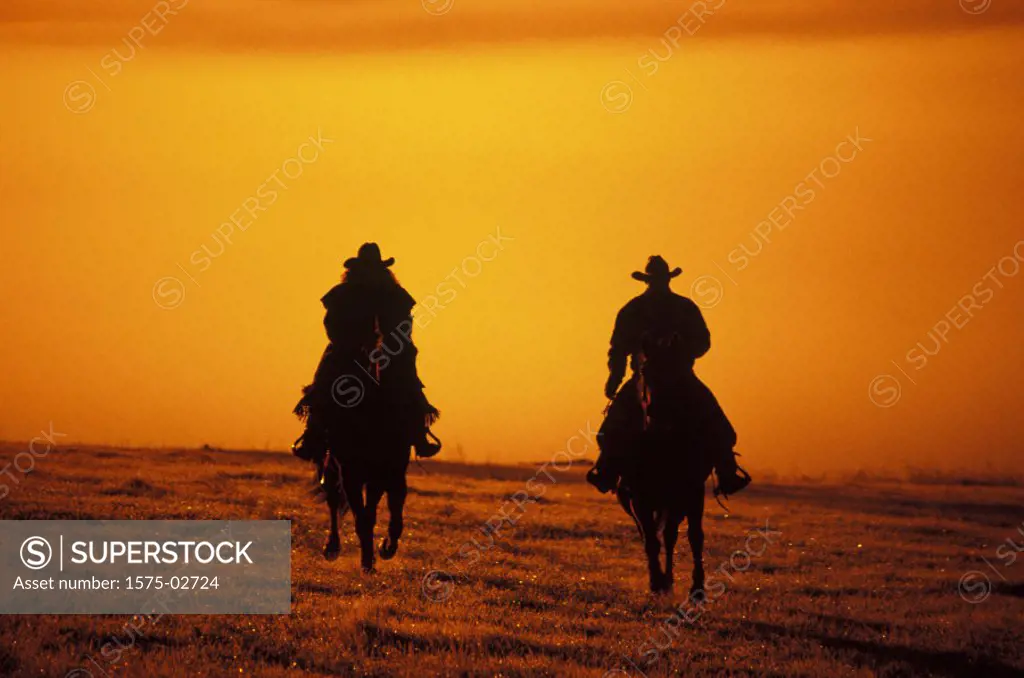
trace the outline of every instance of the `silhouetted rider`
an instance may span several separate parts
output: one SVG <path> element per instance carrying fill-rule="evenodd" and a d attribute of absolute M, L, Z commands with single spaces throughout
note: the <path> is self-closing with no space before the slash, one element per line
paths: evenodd
<path fill-rule="evenodd" d="M 710 444 L 718 479 L 717 492 L 728 495 L 738 492 L 749 484 L 749 476 L 739 470 L 735 460 L 736 433 L 713 395 L 693 372 L 695 361 L 710 349 L 710 334 L 699 308 L 691 299 L 671 292 L 670 281 L 682 272 L 679 268 L 672 270 L 661 256 L 651 256 L 643 273 L 634 271 L 633 277 L 648 284 L 647 290 L 627 303 L 617 315 L 609 352 L 609 376 L 604 392 L 612 402 L 599 434 L 601 453 L 595 467 L 588 475 L 588 480 L 603 492 L 615 489 L 619 481 L 622 457 L 633 452 L 645 427 L 645 416 L 657 419 L 656 407 L 666 408 L 663 419 L 672 419 L 685 434 Z M 620 390 L 628 359 L 633 375 Z M 647 389 L 659 394 L 647 407 Z"/>
<path fill-rule="evenodd" d="M 332 391 L 338 378 L 358 379 L 364 389 L 377 388 L 390 404 L 406 414 L 410 433 L 410 444 L 415 446 L 420 456 L 433 456 L 440 447 L 427 440 L 429 426 L 438 417 L 438 412 L 426 399 L 416 366 L 417 349 L 412 341 L 412 310 L 416 302 L 390 271 L 394 258 L 383 260 L 377 243 L 363 243 L 356 256 L 345 261 L 345 272 L 342 281 L 320 299 L 325 308 L 324 326 L 330 342 L 323 353 L 312 384 L 304 389 L 304 396 L 295 409 L 296 413 L 306 420 L 306 431 L 292 448 L 297 457 L 321 462 L 327 447 L 327 425 L 340 416 L 359 416 L 358 404 L 341 404 L 335 401 Z"/>

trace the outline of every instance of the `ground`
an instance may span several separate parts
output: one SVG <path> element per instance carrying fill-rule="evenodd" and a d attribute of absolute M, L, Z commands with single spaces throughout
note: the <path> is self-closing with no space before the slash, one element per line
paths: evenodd
<path fill-rule="evenodd" d="M 600 676 L 661 675 L 890 676 L 1023 675 L 1024 565 L 1006 543 L 1024 544 L 1024 489 L 1014 484 L 988 485 L 942 481 L 897 482 L 866 479 L 831 483 L 764 479 L 731 502 L 731 513 L 710 502 L 706 518 L 709 600 L 702 609 L 685 604 L 691 561 L 685 537 L 676 548 L 676 592 L 659 598 L 649 594 L 642 550 L 634 526 L 614 501 L 582 483 L 582 468 L 559 470 L 550 463 L 507 467 L 435 463 L 411 467 L 405 534 L 397 557 L 370 575 L 360 573 L 350 515 L 344 519 L 342 556 L 328 563 L 320 555 L 327 524 L 326 507 L 310 495 L 311 472 L 286 453 L 67 447 L 37 459 L 0 502 L 1 519 L 291 519 L 293 612 L 286 616 L 165 616 L 150 622 L 125 616 L 0 616 L 0 676 L 19 676 L 346 675 Z M 507 499 L 521 492 L 540 499 L 519 508 Z M 10 460 L 24 447 L 0 445 L 0 459 Z"/>

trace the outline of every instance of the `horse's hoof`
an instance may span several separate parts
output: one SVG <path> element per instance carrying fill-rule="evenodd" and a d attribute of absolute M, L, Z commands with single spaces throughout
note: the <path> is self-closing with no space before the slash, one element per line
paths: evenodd
<path fill-rule="evenodd" d="M 388 537 L 383 537 L 379 545 L 378 550 L 379 557 L 384 560 L 390 560 L 396 555 L 398 548 L 398 544 L 397 540 L 393 541 Z"/>
<path fill-rule="evenodd" d="M 325 544 L 323 551 L 323 555 L 326 560 L 331 561 L 335 560 L 339 557 L 341 549 L 340 540 L 332 538 Z"/>
<path fill-rule="evenodd" d="M 650 589 L 653 594 L 666 594 L 671 592 L 673 585 L 672 578 L 665 574 L 659 573 L 660 574 L 650 576 Z"/>
<path fill-rule="evenodd" d="M 364 575 L 374 575 L 376 571 L 373 564 L 367 565 L 363 564 L 361 568 Z"/>
<path fill-rule="evenodd" d="M 690 588 L 689 599 L 693 604 L 698 605 L 705 603 L 707 600 L 707 595 L 703 586 L 698 586 L 695 584 Z"/>

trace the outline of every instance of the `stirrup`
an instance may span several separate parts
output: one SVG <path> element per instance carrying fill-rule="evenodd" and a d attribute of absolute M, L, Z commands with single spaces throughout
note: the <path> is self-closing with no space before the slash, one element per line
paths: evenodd
<path fill-rule="evenodd" d="M 442 448 L 441 440 L 428 428 L 427 428 L 422 439 L 416 442 L 414 446 L 417 456 L 423 458 L 430 458 L 436 456 Z M 430 439 L 434 439 L 432 443 Z"/>

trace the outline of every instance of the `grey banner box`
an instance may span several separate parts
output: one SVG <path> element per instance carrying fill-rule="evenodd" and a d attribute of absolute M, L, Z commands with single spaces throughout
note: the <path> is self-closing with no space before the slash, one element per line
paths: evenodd
<path fill-rule="evenodd" d="M 0 522 L 0 614 L 289 614 L 291 605 L 291 521 L 82 520 L 4 520 Z"/>

